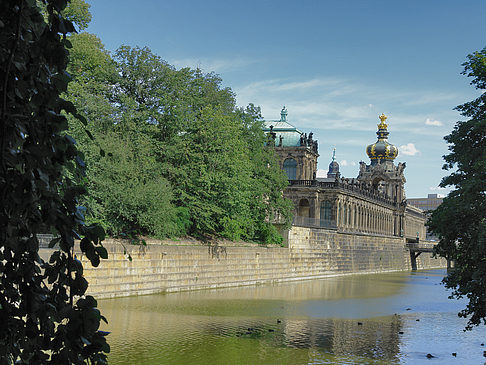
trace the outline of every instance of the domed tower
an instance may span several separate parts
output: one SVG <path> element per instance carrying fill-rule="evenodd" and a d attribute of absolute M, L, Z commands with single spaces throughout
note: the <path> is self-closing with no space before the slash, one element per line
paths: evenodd
<path fill-rule="evenodd" d="M 333 152 L 333 154 L 331 163 L 329 165 L 329 169 L 327 175 L 328 178 L 339 178 L 340 176 L 339 165 L 335 160 L 335 154 L 336 150 L 334 147 Z"/>
<path fill-rule="evenodd" d="M 313 137 L 313 133 L 304 133 L 288 122 L 288 109 L 284 106 L 281 111 L 280 116 L 280 120 L 272 120 L 264 121 L 264 125 L 263 130 L 267 136 L 266 146 L 272 146 L 280 159 L 280 165 L 287 175 L 289 180 L 315 180 L 317 172 L 318 146 L 318 142 Z"/>
<path fill-rule="evenodd" d="M 397 157 L 398 153 L 398 148 L 387 141 L 389 133 L 387 129 L 388 126 L 385 122 L 387 118 L 383 113 L 379 118 L 382 121 L 378 125 L 378 130 L 376 133 L 379 139 L 374 143 L 367 146 L 366 151 L 367 154 L 371 160 L 371 164 L 374 165 L 379 164 L 377 163 L 393 164 L 393 160 Z"/>
<path fill-rule="evenodd" d="M 370 166 L 360 161 L 360 170 L 358 180 L 373 189 L 391 199 L 398 205 L 403 203 L 405 199 L 404 184 L 406 181 L 403 172 L 406 166 L 405 163 L 400 163 L 395 167 L 394 160 L 398 154 L 398 148 L 388 142 L 388 126 L 385 122 L 387 118 L 383 113 L 379 118 L 381 122 L 378 125 L 378 130 L 376 133 L 378 137 L 376 142 L 367 146 L 366 152 L 371 161 Z"/>

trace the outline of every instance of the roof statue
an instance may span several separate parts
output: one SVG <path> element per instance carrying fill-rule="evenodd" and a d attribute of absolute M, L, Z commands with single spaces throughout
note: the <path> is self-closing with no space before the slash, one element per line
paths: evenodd
<path fill-rule="evenodd" d="M 281 111 L 279 120 L 268 120 L 264 121 L 263 131 L 267 134 L 267 141 L 266 145 L 272 145 L 278 147 L 302 147 L 309 148 L 314 153 L 318 154 L 318 141 L 313 138 L 314 136 L 312 132 L 307 135 L 299 130 L 293 125 L 288 122 L 288 110 L 284 105 Z M 276 140 L 276 144 L 272 142 Z M 268 140 L 271 137 L 271 141 Z"/>

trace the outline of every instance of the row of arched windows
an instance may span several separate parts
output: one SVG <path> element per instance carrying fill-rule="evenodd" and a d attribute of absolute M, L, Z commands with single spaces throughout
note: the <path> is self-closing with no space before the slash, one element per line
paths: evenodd
<path fill-rule="evenodd" d="M 325 200 L 320 202 L 319 213 L 319 217 L 316 217 L 316 223 L 323 227 L 336 226 L 345 230 L 394 235 L 395 230 L 395 222 L 393 214 L 385 208 L 380 209 L 345 201 L 337 201 L 334 205 L 330 200 Z M 299 201 L 298 216 L 303 217 L 310 218 L 311 214 L 310 203 L 306 198 Z"/>
<path fill-rule="evenodd" d="M 381 209 L 373 208 L 362 205 L 357 205 L 347 202 L 338 202 L 337 213 L 337 225 L 342 228 L 352 230 L 372 233 L 387 234 L 393 235 L 395 230 L 394 228 L 395 222 L 392 212 L 385 209 Z"/>

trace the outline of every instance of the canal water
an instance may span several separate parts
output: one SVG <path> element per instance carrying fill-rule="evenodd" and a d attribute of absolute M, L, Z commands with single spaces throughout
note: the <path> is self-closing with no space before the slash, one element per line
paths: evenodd
<path fill-rule="evenodd" d="M 112 331 L 108 338 L 112 350 L 109 356 L 109 364 L 354 364 L 485 364 L 486 327 L 479 327 L 464 333 L 466 321 L 456 315 L 466 302 L 448 299 L 449 294 L 440 283 L 446 270 L 428 270 L 424 271 L 349 276 L 280 284 L 189 292 L 100 300 L 99 305 L 109 324 L 102 329 Z"/>

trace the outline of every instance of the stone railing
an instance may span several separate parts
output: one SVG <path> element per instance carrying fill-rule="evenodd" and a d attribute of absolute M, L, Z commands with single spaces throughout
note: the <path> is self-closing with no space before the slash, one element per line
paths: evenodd
<path fill-rule="evenodd" d="M 364 189 L 358 185 L 354 184 L 351 184 L 339 181 L 329 182 L 323 182 L 316 180 L 289 180 L 289 186 L 317 187 L 324 189 L 338 189 L 355 193 L 357 195 L 363 197 L 368 198 L 381 203 L 393 206 L 395 206 L 395 202 L 381 194 L 368 190 Z"/>
<path fill-rule="evenodd" d="M 408 242 L 410 243 L 406 243 L 406 247 L 410 249 L 411 252 L 434 252 L 434 248 L 437 244 L 433 242 L 423 242 L 419 243 L 413 242 Z"/>
<path fill-rule="evenodd" d="M 292 225 L 294 226 L 309 227 L 322 228 L 333 229 L 337 229 L 337 226 L 336 221 L 332 220 L 321 220 L 317 218 L 304 217 L 300 216 L 294 216 Z"/>
<path fill-rule="evenodd" d="M 366 230 L 355 227 L 346 226 L 342 226 L 338 227 L 336 221 L 332 220 L 321 220 L 318 218 L 303 217 L 299 216 L 294 216 L 292 224 L 293 227 L 323 228 L 325 229 L 334 230 L 340 233 L 344 233 L 360 235 L 368 235 L 384 237 L 400 237 L 388 232 L 381 232 L 370 230 Z"/>
<path fill-rule="evenodd" d="M 55 236 L 51 234 L 38 234 L 36 235 L 39 242 L 39 248 L 48 248 L 48 246 L 51 240 L 55 238 Z M 56 244 L 56 249 L 58 246 L 58 244 Z"/>

